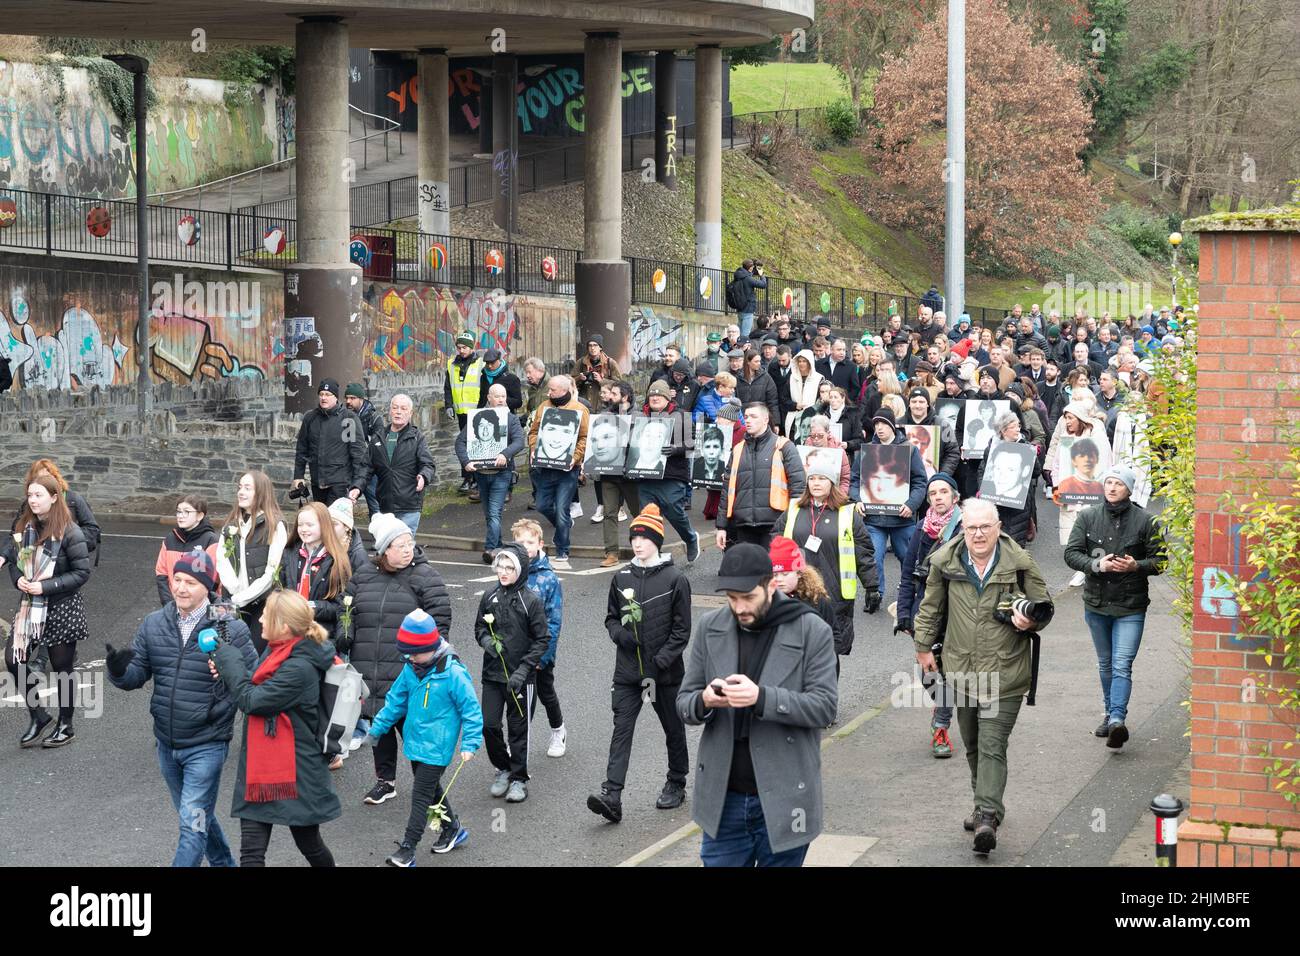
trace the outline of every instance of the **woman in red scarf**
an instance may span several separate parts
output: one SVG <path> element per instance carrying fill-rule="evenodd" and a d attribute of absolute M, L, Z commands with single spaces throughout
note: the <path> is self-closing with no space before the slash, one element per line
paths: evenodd
<path fill-rule="evenodd" d="M 261 620 L 263 636 L 268 646 L 255 672 L 250 676 L 236 647 L 222 642 L 212 654 L 212 671 L 225 681 L 235 706 L 246 715 L 231 814 L 241 820 L 241 866 L 263 866 L 273 825 L 288 825 L 299 850 L 312 866 L 334 867 L 334 858 L 319 836 L 319 825 L 341 815 L 341 805 L 331 785 L 326 759 L 315 736 L 320 682 L 334 658 L 334 649 L 305 599 L 294 591 L 274 590 L 267 598 Z"/>

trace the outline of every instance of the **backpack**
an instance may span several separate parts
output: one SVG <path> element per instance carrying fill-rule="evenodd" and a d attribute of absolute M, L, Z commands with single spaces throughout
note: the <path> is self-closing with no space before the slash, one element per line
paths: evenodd
<path fill-rule="evenodd" d="M 334 662 L 322 677 L 316 738 L 323 754 L 332 757 L 343 753 L 349 749 L 352 736 L 362 712 L 364 702 L 369 696 L 368 688 L 359 672 L 349 663 L 336 656 Z"/>
<path fill-rule="evenodd" d="M 748 289 L 744 280 L 733 278 L 726 287 L 726 304 L 735 311 L 739 312 L 746 308 L 748 301 Z"/>

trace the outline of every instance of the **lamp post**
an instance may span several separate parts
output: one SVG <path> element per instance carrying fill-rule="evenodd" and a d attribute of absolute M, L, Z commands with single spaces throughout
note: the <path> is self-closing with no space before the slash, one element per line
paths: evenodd
<path fill-rule="evenodd" d="M 1177 305 L 1177 292 L 1176 288 L 1177 276 L 1177 264 L 1179 247 L 1182 241 L 1181 233 L 1174 231 L 1168 237 L 1168 241 L 1172 247 L 1171 288 L 1171 307 Z"/>
<path fill-rule="evenodd" d="M 146 79 L 149 63 L 147 59 L 133 54 L 106 54 L 103 58 L 113 63 L 133 76 L 134 121 L 135 129 L 136 239 L 138 276 L 139 280 L 137 334 L 136 338 L 138 375 L 138 411 L 142 430 L 147 429 L 148 417 L 152 411 L 153 399 L 149 374 L 149 275 L 147 221 L 147 180 L 145 134 L 147 114 L 146 93 Z"/>

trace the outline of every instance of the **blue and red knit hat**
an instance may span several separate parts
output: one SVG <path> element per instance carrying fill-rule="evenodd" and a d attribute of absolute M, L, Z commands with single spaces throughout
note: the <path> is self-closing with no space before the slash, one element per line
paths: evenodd
<path fill-rule="evenodd" d="M 397 633 L 397 643 L 399 652 L 404 655 L 412 655 L 435 651 L 442 641 L 435 621 L 426 611 L 417 608 L 405 617 Z"/>

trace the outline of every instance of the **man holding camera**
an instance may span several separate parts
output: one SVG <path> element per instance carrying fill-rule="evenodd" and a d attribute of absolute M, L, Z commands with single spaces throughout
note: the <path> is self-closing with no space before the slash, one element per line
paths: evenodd
<path fill-rule="evenodd" d="M 599 334 L 593 334 L 588 337 L 586 345 L 587 353 L 575 361 L 572 374 L 573 379 L 577 386 L 578 396 L 592 409 L 599 409 L 601 405 L 600 395 L 602 381 L 618 381 L 623 379 L 617 364 L 603 349 L 603 337 Z"/>
<path fill-rule="evenodd" d="M 1050 622 L 1054 609 L 1043 576 L 1030 554 L 1002 532 L 996 505 L 981 499 L 968 499 L 962 506 L 962 532 L 933 553 L 924 597 L 914 623 L 914 641 L 917 660 L 924 673 L 938 670 L 931 645 L 943 641 L 944 679 L 954 697 L 959 729 L 971 773 L 975 811 L 962 825 L 974 834 L 974 851 L 985 855 L 996 847 L 996 834 L 1005 814 L 1003 796 L 1007 781 L 1007 746 L 1025 694 L 1032 705 L 1037 675 L 1036 632 Z"/>
<path fill-rule="evenodd" d="M 742 341 L 749 338 L 757 309 L 755 289 L 767 289 L 768 283 L 763 273 L 763 262 L 747 258 L 734 273 L 733 282 L 737 284 L 745 299 L 743 306 L 738 307 L 739 336 Z"/>
<path fill-rule="evenodd" d="M 209 672 L 208 655 L 199 650 L 197 635 L 209 627 L 225 630 L 224 637 L 238 649 L 250 671 L 258 665 L 248 629 L 228 605 L 226 615 L 209 605 L 209 593 L 218 587 L 212 559 L 202 551 L 191 551 L 175 563 L 170 582 L 172 601 L 144 618 L 129 648 L 118 650 L 106 644 L 106 669 L 110 683 L 123 690 L 135 690 L 153 679 L 153 698 L 150 705 L 160 767 L 179 817 L 179 840 L 172 867 L 198 867 L 206 856 L 211 867 L 236 865 L 215 813 L 221 772 L 229 748 L 236 709 L 223 683 Z"/>
<path fill-rule="evenodd" d="M 366 452 L 367 440 L 366 427 L 355 411 L 340 404 L 341 390 L 336 379 L 324 379 L 319 389 L 318 408 L 310 410 L 304 417 L 297 436 L 292 497 L 305 497 L 307 482 L 304 475 L 310 465 L 312 499 L 327 505 L 344 496 L 356 501 L 367 484 Z"/>

